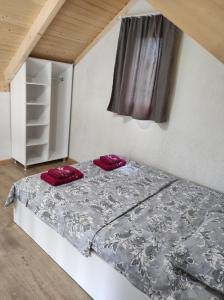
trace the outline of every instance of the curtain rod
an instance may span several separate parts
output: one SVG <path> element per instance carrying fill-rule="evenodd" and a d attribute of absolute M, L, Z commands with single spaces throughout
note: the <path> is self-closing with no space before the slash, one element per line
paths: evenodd
<path fill-rule="evenodd" d="M 138 14 L 128 15 L 124 15 L 117 17 L 120 19 L 132 17 L 139 17 L 148 16 L 157 15 L 161 15 L 161 13 L 157 12 L 150 12 L 143 14 Z"/>

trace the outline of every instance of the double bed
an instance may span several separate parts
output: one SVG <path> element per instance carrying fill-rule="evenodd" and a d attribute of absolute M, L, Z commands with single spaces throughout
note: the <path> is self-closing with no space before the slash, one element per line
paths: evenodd
<path fill-rule="evenodd" d="M 224 194 L 187 181 L 152 167 L 129 160 L 124 167 L 108 172 L 101 170 L 90 161 L 74 165 L 84 173 L 84 178 L 80 180 L 58 187 L 51 186 L 41 180 L 39 174 L 27 177 L 15 183 L 10 191 L 6 206 L 14 202 L 14 221 L 29 235 L 82 287 L 96 300 L 147 299 L 199 299 L 203 300 L 212 299 L 223 299 L 223 289 L 224 278 L 220 273 L 215 282 L 212 281 L 211 274 L 203 274 L 197 277 L 197 269 L 200 274 L 205 273 L 208 267 L 200 269 L 201 264 L 193 268 L 184 255 L 183 244 L 187 247 L 188 253 L 197 253 L 198 249 L 190 249 L 196 244 L 190 241 L 196 234 L 200 235 L 206 222 L 206 232 L 208 236 L 209 226 L 213 226 L 211 232 L 214 232 L 214 221 L 223 220 L 224 211 Z M 222 246 L 222 231 L 215 234 L 219 251 Z M 219 263 L 213 271 L 220 272 L 222 268 L 223 258 L 218 256 Z M 208 253 L 215 244 L 206 243 Z"/>

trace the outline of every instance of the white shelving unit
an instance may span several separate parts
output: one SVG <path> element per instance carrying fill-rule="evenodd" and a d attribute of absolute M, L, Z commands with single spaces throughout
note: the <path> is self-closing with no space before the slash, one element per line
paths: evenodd
<path fill-rule="evenodd" d="M 69 130 L 70 122 L 71 95 L 72 87 L 72 76 L 73 66 L 69 64 L 32 58 L 29 58 L 20 69 L 11 83 L 11 114 L 12 136 L 12 155 L 14 159 L 24 165 L 25 168 L 30 165 L 36 164 L 67 157 L 68 153 Z"/>

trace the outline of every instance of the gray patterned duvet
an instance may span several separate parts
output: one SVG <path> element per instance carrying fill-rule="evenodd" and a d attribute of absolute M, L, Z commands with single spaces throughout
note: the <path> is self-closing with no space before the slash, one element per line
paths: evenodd
<path fill-rule="evenodd" d="M 6 206 L 16 200 L 20 201 L 35 213 L 41 220 L 49 225 L 68 240 L 84 254 L 88 257 L 91 249 L 125 276 L 134 285 L 154 300 L 194 300 L 223 299 L 224 277 L 223 269 L 224 263 L 223 243 L 224 231 L 224 194 L 212 190 L 177 178 L 160 170 L 130 161 L 125 167 L 109 172 L 104 171 L 89 162 L 82 163 L 75 166 L 84 172 L 84 179 L 58 187 L 53 187 L 40 180 L 39 174 L 25 178 L 15 183 L 9 194 Z M 219 230 L 215 230 L 216 223 L 220 225 Z M 197 246 L 196 240 L 201 241 Z M 201 258 L 197 259 L 201 252 Z"/>
<path fill-rule="evenodd" d="M 166 299 L 170 300 L 175 299 L 195 300 L 222 299 L 221 293 L 217 293 L 198 281 L 201 278 L 194 275 L 198 273 L 207 278 L 207 286 L 214 287 L 208 283 L 210 277 L 215 281 L 215 271 L 213 275 L 207 267 L 196 265 L 192 272 L 183 272 L 186 261 L 191 265 L 191 260 L 187 261 L 188 255 L 182 256 L 176 247 L 182 248 L 181 245 L 191 237 L 204 222 L 208 214 L 214 212 L 224 215 L 224 195 L 201 186 L 183 180 L 179 180 L 166 188 L 156 195 L 147 200 L 117 220 L 101 230 L 95 238 L 93 244 L 93 248 L 99 256 L 112 265 L 139 289 L 148 295 L 152 300 Z M 224 273 L 219 270 L 224 271 L 224 252 L 218 256 L 214 257 L 214 261 L 221 260 L 216 271 L 219 285 L 219 291 L 223 291 L 220 286 L 224 287 Z M 216 224 L 219 228 L 219 239 L 222 240 L 222 249 L 223 251 L 224 231 L 223 217 L 222 223 Z M 179 258 L 175 263 L 176 266 L 181 263 L 181 268 L 174 267 L 173 260 L 175 257 Z M 207 246 L 204 256 L 209 255 L 210 248 Z M 201 247 L 201 253 L 203 248 L 202 241 L 198 247 Z M 206 229 L 208 237 L 209 229 L 207 225 Z M 212 245 L 217 244 L 214 239 Z M 186 259 L 181 262 L 181 257 Z M 199 249 L 196 255 L 200 255 Z M 194 243 L 198 242 L 194 238 Z"/>
<path fill-rule="evenodd" d="M 10 192 L 6 205 L 8 205 L 16 199 L 20 200 L 40 218 L 44 222 L 53 228 L 60 234 L 73 244 L 83 254 L 87 256 L 90 254 L 91 245 L 94 237 L 99 230 L 149 197 L 157 193 L 162 189 L 176 180 L 176 177 L 156 169 L 130 161 L 123 167 L 109 172 L 103 171 L 98 167 L 89 162 L 74 166 L 84 172 L 84 178 L 68 184 L 57 187 L 53 187 L 41 180 L 39 174 L 27 177 L 15 183 Z"/>

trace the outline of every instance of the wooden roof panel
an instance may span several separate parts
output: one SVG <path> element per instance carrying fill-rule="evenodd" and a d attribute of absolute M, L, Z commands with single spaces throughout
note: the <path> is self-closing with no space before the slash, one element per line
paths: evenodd
<path fill-rule="evenodd" d="M 126 9 L 134 0 L 37 0 L 0 0 L 0 34 L 1 38 L 0 43 L 0 90 L 8 84 L 13 77 L 20 66 L 30 53 L 35 57 L 68 62 L 72 63 L 81 58 L 98 40 L 116 19 L 117 15 L 122 14 Z"/>
<path fill-rule="evenodd" d="M 118 15 L 125 14 L 127 10 L 135 0 L 6 0 L 0 0 L 0 84 L 0 90 L 11 80 L 20 66 L 31 52 L 31 56 L 68 62 L 78 62 L 112 26 L 116 21 Z M 152 6 L 172 21 L 184 31 L 193 37 L 219 59 L 224 63 L 224 44 L 223 40 L 224 18 L 224 4 L 223 0 L 216 0 L 212 1 L 208 0 L 174 0 L 170 1 L 164 0 L 147 0 Z"/>
<path fill-rule="evenodd" d="M 0 87 L 5 86 L 5 83 L 2 82 L 4 78 L 3 74 L 6 67 L 14 53 L 22 41 L 29 28 L 38 14 L 45 2 L 45 0 L 10 0 L 6 1 L 4 0 L 0 0 L 0 8 L 1 6 L 0 15 L 0 70 Z"/>
<path fill-rule="evenodd" d="M 59 58 L 63 61 L 75 61 L 76 58 L 107 25 L 123 8 L 129 1 L 125 0 L 67 0 L 63 7 L 48 28 L 44 35 L 40 40 L 32 52 L 31 56 L 58 60 Z"/>
<path fill-rule="evenodd" d="M 224 28 L 224 0 L 187 0 L 174 0 L 170 1 L 164 0 L 148 0 L 150 4 L 154 6 L 154 7 L 186 33 L 193 37 L 197 41 L 223 63 L 224 63 L 224 40 L 223 36 Z"/>

